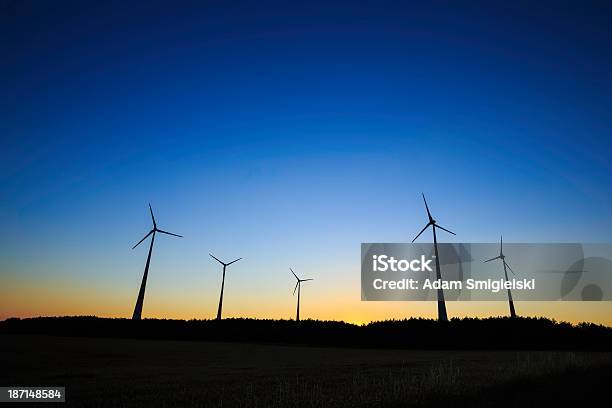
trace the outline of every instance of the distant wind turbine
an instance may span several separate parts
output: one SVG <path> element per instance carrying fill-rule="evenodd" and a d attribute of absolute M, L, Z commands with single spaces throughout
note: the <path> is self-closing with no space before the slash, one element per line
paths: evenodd
<path fill-rule="evenodd" d="M 455 233 L 438 225 L 436 221 L 432 216 L 428 207 L 424 194 L 422 194 L 428 217 L 428 222 L 426 225 L 417 235 L 412 241 L 413 243 L 428 227 L 432 226 L 435 256 L 436 272 L 436 278 L 439 282 L 441 279 L 441 275 L 437 244 L 436 227 L 451 234 L 456 235 Z M 446 321 L 448 320 L 444 297 L 443 289 L 441 288 L 437 290 L 438 314 L 438 321 Z"/>
<path fill-rule="evenodd" d="M 300 301 L 301 283 L 304 282 L 314 280 L 312 279 L 300 279 L 290 267 L 290 270 L 295 277 L 297 281 L 296 285 L 294 289 L 293 295 L 295 295 L 296 289 L 298 294 L 297 301 L 297 307 L 296 322 L 300 322 Z"/>
<path fill-rule="evenodd" d="M 139 241 L 132 249 L 136 248 L 139 244 L 143 242 L 149 235 L 152 235 L 150 246 L 146 263 L 139 293 L 133 314 L 132 320 L 140 320 L 141 318 L 142 311 L 146 286 L 148 274 L 155 236 L 156 232 L 169 235 L 179 237 L 183 236 L 158 229 L 156 223 L 150 203 L 149 206 L 153 224 L 152 230 Z"/>
<path fill-rule="evenodd" d="M 243 258 L 239 258 L 232 261 L 228 263 L 223 262 L 213 255 L 209 254 L 210 256 L 220 263 L 223 267 L 222 283 L 219 303 L 218 307 L 217 320 L 221 320 L 222 316 L 222 307 L 223 299 L 224 287 L 224 283 L 226 271 L 227 266 L 228 266 L 242 259 Z"/>
<path fill-rule="evenodd" d="M 500 238 L 500 251 L 498 256 L 484 261 L 486 263 L 498 259 L 502 261 L 504 273 L 505 280 L 508 281 L 508 277 L 507 270 L 509 270 L 514 274 L 514 272 L 507 263 L 505 259 L 507 259 L 503 253 L 503 235 Z M 507 289 L 508 295 L 509 305 L 510 311 L 511 318 L 515 318 L 516 316 L 514 305 L 512 297 L 510 288 Z"/>

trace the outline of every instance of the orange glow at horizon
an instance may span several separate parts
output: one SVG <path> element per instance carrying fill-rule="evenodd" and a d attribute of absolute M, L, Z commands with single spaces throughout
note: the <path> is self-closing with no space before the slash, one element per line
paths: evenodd
<path fill-rule="evenodd" d="M 47 281 L 28 282 L 9 280 L 0 287 L 0 320 L 12 317 L 23 317 L 78 315 L 93 315 L 103 317 L 131 317 L 136 295 L 132 290 L 119 290 L 115 288 L 68 284 L 56 280 L 52 283 Z M 301 315 L 302 319 L 339 320 L 356 324 L 362 324 L 380 320 L 414 318 L 436 318 L 436 302 L 363 302 L 355 294 L 359 291 L 340 291 L 330 288 L 318 290 L 304 286 L 301 300 Z M 218 298 L 217 288 L 211 288 L 203 294 L 193 289 L 179 293 L 165 290 L 157 285 L 151 285 L 147 292 L 143 314 L 143 318 L 194 319 L 211 319 L 215 317 Z M 223 318 L 295 319 L 296 298 L 291 295 L 290 290 L 280 296 L 254 296 L 236 290 L 226 292 Z M 516 302 L 517 313 L 521 316 L 544 317 L 572 323 L 589 322 L 611 326 L 610 302 Z M 507 302 L 456 302 L 448 301 L 447 306 L 449 317 L 484 317 L 509 315 Z"/>

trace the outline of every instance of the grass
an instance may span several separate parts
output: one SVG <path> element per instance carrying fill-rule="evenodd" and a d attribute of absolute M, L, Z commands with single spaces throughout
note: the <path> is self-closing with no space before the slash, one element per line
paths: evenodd
<path fill-rule="evenodd" d="M 139 406 L 183 407 L 188 406 L 214 407 L 362 407 L 441 406 L 539 406 L 551 403 L 562 404 L 576 398 L 604 396 L 607 390 L 603 383 L 612 373 L 612 352 L 475 350 L 417 350 L 413 349 L 314 347 L 310 346 L 248 343 L 68 337 L 2 334 L 0 338 L 0 385 L 54 385 L 67 387 L 67 405 L 94 407 Z M 568 395 L 573 389 L 581 392 Z"/>

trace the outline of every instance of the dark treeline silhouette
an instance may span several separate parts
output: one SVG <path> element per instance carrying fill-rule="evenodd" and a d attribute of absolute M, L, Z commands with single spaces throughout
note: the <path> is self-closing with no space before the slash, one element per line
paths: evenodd
<path fill-rule="evenodd" d="M 305 320 L 298 323 L 292 320 L 229 319 L 220 320 L 188 320 L 145 319 L 138 322 L 128 319 L 80 316 L 76 317 L 43 317 L 22 319 L 12 318 L 0 322 L 0 334 L 28 334 L 66 336 L 221 341 L 277 343 L 355 347 L 474 349 L 574 350 L 612 350 L 612 328 L 590 323 L 573 324 L 556 322 L 545 318 L 519 318 L 453 319 L 447 322 L 424 319 L 393 320 L 374 322 L 362 326 L 336 321 Z"/>

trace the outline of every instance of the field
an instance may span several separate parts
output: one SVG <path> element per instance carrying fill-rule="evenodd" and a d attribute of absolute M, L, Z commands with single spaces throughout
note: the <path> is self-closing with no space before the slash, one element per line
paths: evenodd
<path fill-rule="evenodd" d="M 433 406 L 529 406 L 582 404 L 599 397 L 606 398 L 608 378 L 612 378 L 612 352 L 477 350 L 432 350 L 313 346 L 202 341 L 68 337 L 41 335 L 0 334 L 0 385 L 49 385 L 66 386 L 67 406 L 108 407 L 122 406 L 205 407 L 366 407 Z"/>

